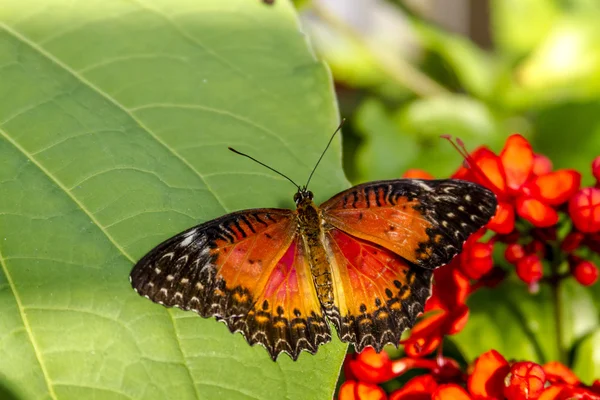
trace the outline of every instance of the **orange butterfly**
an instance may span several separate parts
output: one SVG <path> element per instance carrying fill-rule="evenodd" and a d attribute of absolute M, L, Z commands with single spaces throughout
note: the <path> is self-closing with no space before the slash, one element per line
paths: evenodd
<path fill-rule="evenodd" d="M 296 360 L 302 350 L 315 354 L 319 345 L 330 341 L 331 333 L 327 320 L 335 326 L 342 341 L 352 343 L 358 352 L 370 345 L 379 353 L 385 344 L 398 345 L 402 331 L 413 326 L 431 292 L 432 269 L 447 263 L 458 254 L 469 235 L 480 229 L 494 215 L 497 203 L 493 192 L 468 181 L 403 179 L 369 182 L 343 191 L 318 207 L 312 200 L 314 195 L 307 188 L 312 172 L 306 185 L 301 188 L 286 176 L 249 156 L 231 149 L 282 175 L 299 188 L 294 197 L 296 209 L 254 209 L 235 212 L 189 229 L 161 243 L 135 264 L 130 277 L 133 288 L 140 294 L 167 307 L 174 306 L 225 322 L 231 332 L 241 331 L 249 344 L 262 343 L 274 361 L 282 351 Z"/>

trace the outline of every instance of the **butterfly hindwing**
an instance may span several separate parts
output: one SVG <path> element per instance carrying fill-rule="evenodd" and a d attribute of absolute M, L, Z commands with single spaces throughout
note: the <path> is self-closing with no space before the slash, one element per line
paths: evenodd
<path fill-rule="evenodd" d="M 312 283 L 308 263 L 296 235 L 295 217 L 292 211 L 280 209 L 258 209 L 232 213 L 187 230 L 160 244 L 137 263 L 131 273 L 131 284 L 137 292 L 160 304 L 195 311 L 204 317 L 215 317 L 225 323 L 232 332 L 241 331 L 250 344 L 259 343 L 264 344 L 274 360 L 281 351 L 288 352 L 295 360 L 302 349 L 315 353 L 319 344 L 329 341 L 330 335 L 329 329 L 324 320 Z"/>
<path fill-rule="evenodd" d="M 470 182 L 458 180 L 434 180 L 400 179 L 401 180 L 378 181 L 356 186 L 337 195 L 321 205 L 323 218 L 329 224 L 356 237 L 375 243 L 392 251 L 418 266 L 430 269 L 446 264 L 461 251 L 463 244 L 470 235 L 482 227 L 495 213 L 497 202 L 493 193 L 479 185 Z"/>
<path fill-rule="evenodd" d="M 372 346 L 378 353 L 387 342 L 398 346 L 402 332 L 406 329 L 412 327 L 418 314 L 422 312 L 426 299 L 430 296 L 432 271 L 412 264 L 393 252 L 373 243 L 360 239 L 334 228 L 329 230 L 326 235 L 326 246 L 331 259 L 333 278 L 337 283 L 333 308 L 326 310 L 327 317 L 336 326 L 340 339 L 345 342 L 354 343 L 356 351 L 361 351 L 367 346 Z"/>

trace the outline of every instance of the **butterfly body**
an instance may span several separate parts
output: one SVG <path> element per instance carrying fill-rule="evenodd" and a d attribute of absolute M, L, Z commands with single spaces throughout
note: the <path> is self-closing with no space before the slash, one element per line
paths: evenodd
<path fill-rule="evenodd" d="M 455 180 L 427 181 L 403 179 L 372 182 L 354 187 L 338 194 L 319 206 L 314 203 L 312 192 L 300 187 L 294 198 L 297 209 L 255 209 L 235 212 L 189 229 L 163 242 L 141 259 L 132 270 L 131 281 L 135 291 L 158 303 L 195 311 L 204 317 L 215 317 L 226 324 L 232 332 L 240 331 L 250 344 L 262 343 L 274 360 L 283 351 L 296 360 L 302 350 L 315 353 L 319 345 L 332 340 L 328 321 L 334 325 L 342 341 L 353 343 L 358 351 L 369 345 L 380 351 L 386 343 L 398 344 L 402 332 L 413 325 L 429 296 L 433 269 L 450 261 L 460 250 L 468 236 L 483 226 L 495 212 L 496 200 L 490 191 L 473 183 Z"/>
<path fill-rule="evenodd" d="M 305 190 L 300 190 L 295 197 L 295 200 L 297 205 L 296 214 L 298 230 L 298 234 L 301 238 L 307 255 L 309 259 L 309 263 L 314 284 L 317 292 L 317 296 L 323 308 L 328 309 L 332 307 L 334 298 L 333 289 L 333 285 L 329 257 L 324 246 L 325 238 L 324 228 L 324 223 L 319 209 L 312 200 L 313 196 L 312 192 Z"/>

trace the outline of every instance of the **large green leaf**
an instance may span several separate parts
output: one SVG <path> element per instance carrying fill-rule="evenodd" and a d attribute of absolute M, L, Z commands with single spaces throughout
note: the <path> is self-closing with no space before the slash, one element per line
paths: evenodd
<path fill-rule="evenodd" d="M 339 120 L 328 69 L 315 59 L 299 27 L 291 4 L 283 0 L 270 7 L 257 0 L 182 0 L 175 2 L 144 0 L 4 1 L 0 14 L 0 393 L 20 399 L 66 399 L 321 398 L 331 396 L 345 348 L 339 341 L 321 348 L 316 357 L 303 353 L 296 364 L 284 355 L 274 364 L 262 347 L 249 347 L 240 334 L 231 335 L 224 325 L 181 311 L 168 310 L 134 294 L 127 279 L 133 263 L 158 242 L 190 226 L 239 208 L 290 206 L 294 188 L 280 177 L 227 151 L 228 144 L 251 153 L 303 183 Z M 317 200 L 323 200 L 348 185 L 341 168 L 340 144 L 336 141 L 313 179 Z"/>

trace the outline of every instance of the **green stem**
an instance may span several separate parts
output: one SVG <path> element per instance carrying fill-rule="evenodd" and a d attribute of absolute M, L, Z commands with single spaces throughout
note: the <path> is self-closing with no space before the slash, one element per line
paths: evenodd
<path fill-rule="evenodd" d="M 554 260 L 551 264 L 551 275 L 548 281 L 551 287 L 554 312 L 555 333 L 557 350 L 558 360 L 566 365 L 566 354 L 563 345 L 564 341 L 563 336 L 563 317 L 562 306 L 560 296 L 560 286 L 564 276 L 559 273 L 559 269 L 560 261 Z"/>

